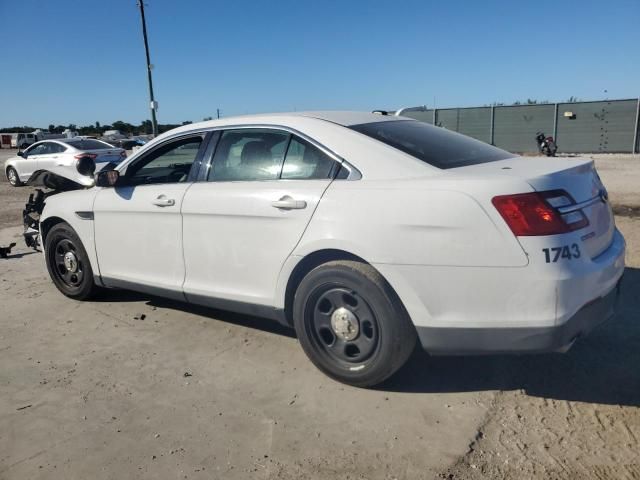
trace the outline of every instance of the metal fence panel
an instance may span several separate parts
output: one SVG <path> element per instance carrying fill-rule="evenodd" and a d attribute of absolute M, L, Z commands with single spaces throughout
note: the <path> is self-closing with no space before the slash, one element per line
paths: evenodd
<path fill-rule="evenodd" d="M 557 135 L 558 151 L 563 152 L 579 153 L 596 152 L 630 152 L 633 144 L 637 102 L 636 100 L 613 100 L 611 101 L 572 103 L 558 104 L 558 131 Z M 565 112 L 573 114 L 573 116 L 565 116 Z"/>
<path fill-rule="evenodd" d="M 412 111 L 404 113 L 402 116 L 415 119 L 425 123 L 433 124 L 433 115 L 434 113 L 432 109 L 431 110 L 421 111 Z"/>
<path fill-rule="evenodd" d="M 535 137 L 537 132 L 541 131 L 548 135 L 553 135 L 553 127 L 555 106 L 551 104 L 536 105 L 500 106 L 495 107 L 494 116 L 494 145 L 509 151 L 518 152 L 537 152 L 537 147 Z"/>
<path fill-rule="evenodd" d="M 436 109 L 436 125 L 449 129 L 480 140 L 489 143 L 490 141 L 491 107 L 478 107 L 476 108 Z"/>
<path fill-rule="evenodd" d="M 637 132 L 640 113 L 640 99 L 548 104 L 501 106 L 493 107 L 493 144 L 510 151 L 520 153 L 537 152 L 535 137 L 538 130 L 555 137 L 560 152 L 568 153 L 627 152 L 638 152 L 640 148 L 640 133 Z M 470 108 L 452 108 L 407 112 L 403 115 L 428 123 L 437 125 L 475 138 L 488 143 L 492 142 L 492 107 L 474 107 Z"/>

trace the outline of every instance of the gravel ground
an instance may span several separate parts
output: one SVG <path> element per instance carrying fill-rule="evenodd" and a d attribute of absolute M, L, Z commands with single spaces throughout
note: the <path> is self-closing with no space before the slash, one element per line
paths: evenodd
<path fill-rule="evenodd" d="M 74 302 L 60 295 L 50 282 L 40 256 L 19 244 L 11 258 L 0 261 L 0 422 L 0 479 L 44 478 L 356 478 L 378 479 L 449 478 L 454 479 L 511 478 L 640 478 L 640 237 L 640 192 L 640 157 L 603 155 L 595 159 L 618 215 L 615 220 L 628 241 L 627 267 L 621 299 L 621 316 L 579 342 L 565 355 L 430 358 L 418 352 L 403 371 L 376 391 L 349 388 L 327 379 L 309 363 L 290 332 L 262 319 L 187 306 L 127 292 L 114 292 L 94 302 Z M 13 189 L 2 179 L 0 186 L 0 246 L 20 237 L 20 211 L 30 189 Z"/>

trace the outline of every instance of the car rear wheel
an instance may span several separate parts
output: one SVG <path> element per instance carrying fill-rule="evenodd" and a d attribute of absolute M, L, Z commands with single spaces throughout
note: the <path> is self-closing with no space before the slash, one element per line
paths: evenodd
<path fill-rule="evenodd" d="M 92 269 L 86 252 L 76 232 L 67 223 L 59 223 L 52 227 L 45 237 L 45 253 L 47 268 L 51 278 L 56 286 L 64 295 L 77 300 L 85 300 L 94 296 L 97 291 L 97 287 L 94 281 Z"/>
<path fill-rule="evenodd" d="M 370 265 L 355 261 L 332 261 L 317 267 L 305 276 L 295 294 L 293 308 L 294 325 L 301 345 L 308 357 L 318 368 L 331 377 L 341 382 L 360 387 L 369 387 L 380 383 L 396 372 L 407 360 L 415 347 L 416 339 L 415 329 L 399 298 L 380 274 Z"/>
<path fill-rule="evenodd" d="M 7 179 L 11 186 L 18 187 L 23 185 L 23 184 L 20 180 L 17 172 L 14 167 L 9 167 L 6 172 Z"/>

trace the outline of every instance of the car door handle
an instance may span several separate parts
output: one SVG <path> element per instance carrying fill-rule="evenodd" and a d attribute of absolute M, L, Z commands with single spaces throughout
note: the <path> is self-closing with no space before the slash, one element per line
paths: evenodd
<path fill-rule="evenodd" d="M 286 195 L 276 201 L 272 201 L 272 206 L 276 208 L 288 210 L 293 209 L 303 209 L 307 207 L 307 202 L 303 200 L 296 200 L 289 196 Z"/>
<path fill-rule="evenodd" d="M 166 198 L 166 196 L 165 195 L 161 195 L 151 202 L 155 205 L 161 207 L 174 206 L 175 204 L 175 200 L 173 199 Z"/>

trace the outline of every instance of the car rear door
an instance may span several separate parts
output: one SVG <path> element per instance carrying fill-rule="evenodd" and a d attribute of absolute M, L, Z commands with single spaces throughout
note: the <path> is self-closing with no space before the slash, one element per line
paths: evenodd
<path fill-rule="evenodd" d="M 274 129 L 236 129 L 222 132 L 204 182 L 196 182 L 186 193 L 182 208 L 184 255 L 186 272 L 184 291 L 188 300 L 199 303 L 218 305 L 220 299 L 251 304 L 272 305 L 278 275 L 282 266 L 299 241 L 321 198 L 340 166 L 338 162 L 316 146 L 285 131 Z"/>
<path fill-rule="evenodd" d="M 102 188 L 96 196 L 94 207 L 95 244 L 102 281 L 108 286 L 129 288 L 183 300 L 184 263 L 182 253 L 182 224 L 181 207 L 185 193 L 192 183 L 192 171 L 204 149 L 204 134 L 190 134 L 166 141 L 135 159 L 123 169 L 121 182 L 113 188 Z"/>

